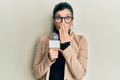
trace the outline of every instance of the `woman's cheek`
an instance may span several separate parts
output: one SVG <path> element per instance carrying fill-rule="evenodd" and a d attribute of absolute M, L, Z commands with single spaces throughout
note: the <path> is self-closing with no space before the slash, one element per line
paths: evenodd
<path fill-rule="evenodd" d="M 60 28 L 58 24 L 55 24 L 56 29 L 59 30 L 59 28 Z"/>

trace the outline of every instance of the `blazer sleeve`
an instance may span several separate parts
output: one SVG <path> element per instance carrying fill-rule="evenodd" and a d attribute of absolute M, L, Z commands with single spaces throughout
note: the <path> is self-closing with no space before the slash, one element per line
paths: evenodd
<path fill-rule="evenodd" d="M 78 55 L 77 56 L 75 55 L 77 52 L 74 47 L 71 46 L 71 45 L 64 50 L 62 52 L 66 60 L 66 62 L 68 66 L 69 70 L 72 74 L 77 80 L 81 80 L 84 76 L 86 72 L 87 64 L 87 57 L 88 59 L 87 54 L 87 43 L 86 39 L 82 36 L 79 36 L 80 40 L 78 41 L 79 47 Z"/>
<path fill-rule="evenodd" d="M 43 46 L 44 45 L 44 41 L 40 39 L 37 45 L 36 50 L 35 57 L 34 58 L 33 71 L 34 76 L 38 79 L 39 79 L 44 75 L 45 75 L 48 70 L 50 67 L 50 66 L 52 63 L 49 59 L 47 55 L 45 54 L 48 54 L 44 52 L 47 52 L 43 50 L 45 50 Z"/>

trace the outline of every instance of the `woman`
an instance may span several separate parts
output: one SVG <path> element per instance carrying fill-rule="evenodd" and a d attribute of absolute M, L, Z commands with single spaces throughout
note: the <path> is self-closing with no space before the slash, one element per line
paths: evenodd
<path fill-rule="evenodd" d="M 47 35 L 40 37 L 36 50 L 36 52 L 34 60 L 33 71 L 36 78 L 40 80 L 82 80 L 85 74 L 86 74 L 87 60 L 87 43 L 85 38 L 81 35 L 75 35 L 72 31 L 71 33 L 70 29 L 73 24 L 73 18 L 74 20 L 73 14 L 73 10 L 71 6 L 71 5 L 66 2 L 59 2 L 55 7 L 53 11 L 53 16 L 54 28 L 54 32 L 55 32 L 59 35 L 60 45 L 60 49 L 58 48 L 48 48 L 49 44 L 50 36 L 52 35 Z"/>

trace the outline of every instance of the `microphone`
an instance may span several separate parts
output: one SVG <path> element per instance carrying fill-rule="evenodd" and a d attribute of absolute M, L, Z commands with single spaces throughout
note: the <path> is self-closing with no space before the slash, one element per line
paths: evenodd
<path fill-rule="evenodd" d="M 60 41 L 57 39 L 59 38 L 57 33 L 53 32 L 55 33 L 52 33 L 51 40 L 49 40 L 49 48 L 60 48 Z"/>

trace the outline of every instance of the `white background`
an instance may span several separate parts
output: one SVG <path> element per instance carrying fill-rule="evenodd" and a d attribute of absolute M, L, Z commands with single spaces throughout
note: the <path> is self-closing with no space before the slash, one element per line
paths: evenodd
<path fill-rule="evenodd" d="M 33 75 L 32 71 L 32 67 L 35 50 L 36 43 L 38 39 L 41 35 L 49 33 L 51 31 L 52 17 L 52 11 L 54 7 L 54 5 L 61 1 L 68 1 L 72 6 L 74 10 L 74 30 L 76 34 L 81 34 L 85 36 L 88 42 L 88 64 L 87 73 L 85 77 L 85 80 L 120 80 L 120 49 L 120 0 L 0 0 L 0 80 L 36 80 Z"/>

